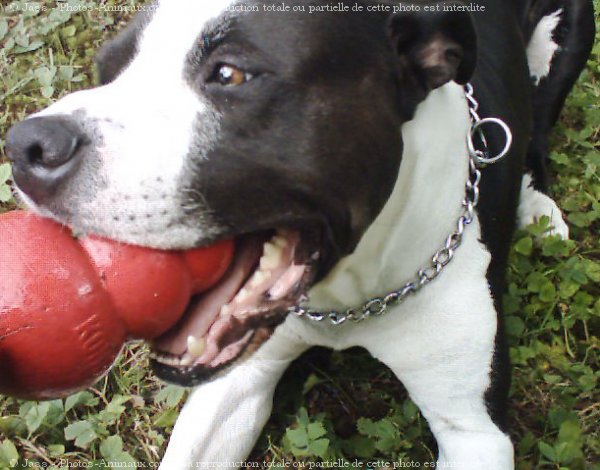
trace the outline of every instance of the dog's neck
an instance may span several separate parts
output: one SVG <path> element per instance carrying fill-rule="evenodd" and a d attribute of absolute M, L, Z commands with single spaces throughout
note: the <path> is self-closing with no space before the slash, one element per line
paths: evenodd
<path fill-rule="evenodd" d="M 308 304 L 312 307 L 322 309 L 340 309 L 361 306 L 370 298 L 382 295 L 399 288 L 414 277 L 419 268 L 428 266 L 431 256 L 443 245 L 446 238 L 455 228 L 457 219 L 461 212 L 468 172 L 468 156 L 466 137 L 469 130 L 468 108 L 462 87 L 452 83 L 432 92 L 419 107 L 413 120 L 405 124 L 402 129 L 404 151 L 399 173 L 394 189 L 386 205 L 362 238 L 354 253 L 342 259 L 329 275 L 311 290 Z"/>

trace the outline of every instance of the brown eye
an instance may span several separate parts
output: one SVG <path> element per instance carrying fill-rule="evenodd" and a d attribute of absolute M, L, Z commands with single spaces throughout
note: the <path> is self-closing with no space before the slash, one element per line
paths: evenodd
<path fill-rule="evenodd" d="M 234 66 L 226 64 L 222 64 L 217 68 L 216 74 L 215 81 L 224 86 L 238 86 L 243 84 L 253 78 L 252 74 L 245 72 Z"/>

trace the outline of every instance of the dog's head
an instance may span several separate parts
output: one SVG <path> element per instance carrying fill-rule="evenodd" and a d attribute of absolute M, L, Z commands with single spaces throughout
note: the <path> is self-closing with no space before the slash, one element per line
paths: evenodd
<path fill-rule="evenodd" d="M 245 2 L 184 0 L 162 1 L 142 15 L 98 54 L 100 87 L 68 96 L 12 129 L 7 138 L 7 149 L 14 165 L 14 176 L 23 200 L 37 211 L 69 225 L 79 232 L 99 234 L 129 243 L 167 249 L 184 249 L 231 237 L 237 240 L 237 255 L 226 277 L 210 292 L 193 301 L 185 317 L 175 329 L 156 342 L 158 368 L 164 376 L 187 385 L 234 361 L 251 344 L 261 344 L 288 308 L 355 246 L 387 201 L 396 181 L 402 156 L 401 124 L 411 118 L 417 105 L 432 90 L 451 80 L 463 83 L 471 76 L 475 61 L 475 34 L 468 14 L 437 11 L 393 12 L 394 5 L 361 2 L 362 10 L 341 12 L 314 11 L 322 2 L 291 2 L 289 12 L 266 12 L 262 1 Z"/>

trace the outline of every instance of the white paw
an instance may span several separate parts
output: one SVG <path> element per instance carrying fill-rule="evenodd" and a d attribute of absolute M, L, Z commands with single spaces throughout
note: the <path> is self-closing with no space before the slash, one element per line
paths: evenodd
<path fill-rule="evenodd" d="M 564 219 L 561 211 L 554 200 L 547 195 L 535 190 L 531 185 L 531 177 L 527 173 L 523 177 L 519 207 L 518 208 L 518 227 L 523 228 L 538 221 L 543 216 L 549 217 L 551 229 L 543 236 L 558 235 L 565 240 L 569 239 L 569 228 Z"/>

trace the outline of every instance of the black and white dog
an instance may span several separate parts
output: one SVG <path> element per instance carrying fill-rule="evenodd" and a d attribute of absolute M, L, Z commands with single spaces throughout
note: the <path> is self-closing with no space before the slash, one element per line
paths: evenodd
<path fill-rule="evenodd" d="M 172 470 L 244 461 L 269 415 L 275 385 L 290 362 L 313 344 L 338 349 L 361 346 L 392 369 L 426 417 L 439 445 L 439 464 L 458 469 L 513 469 L 513 445 L 503 429 L 509 379 L 507 352 L 502 336 L 501 303 L 508 252 L 516 220 L 525 225 L 543 214 L 551 215 L 557 234 L 569 235 L 555 202 L 545 195 L 547 138 L 570 89 L 586 61 L 595 34 L 591 0 L 481 0 L 474 14 L 457 7 L 461 4 L 387 3 L 367 0 L 343 2 L 332 12 L 322 1 L 290 1 L 288 11 L 265 11 L 263 0 L 161 0 L 99 53 L 100 87 L 70 95 L 13 128 L 6 139 L 20 196 L 34 211 L 77 228 L 134 244 L 178 250 L 236 236 L 237 255 L 226 277 L 212 291 L 193 300 L 183 321 L 154 344 L 154 367 L 159 376 L 182 385 L 198 385 L 177 422 L 161 468 Z M 466 140 L 471 122 L 462 84 L 472 82 L 482 116 L 495 116 L 508 123 L 514 138 L 509 155 L 500 162 L 483 170 L 480 205 L 453 257 L 438 278 L 383 315 L 336 326 L 284 313 L 299 302 L 323 311 L 344 311 L 404 286 L 454 232 L 463 207 L 469 162 Z M 504 146 L 502 139 L 490 133 L 487 140 L 493 153 Z"/>

